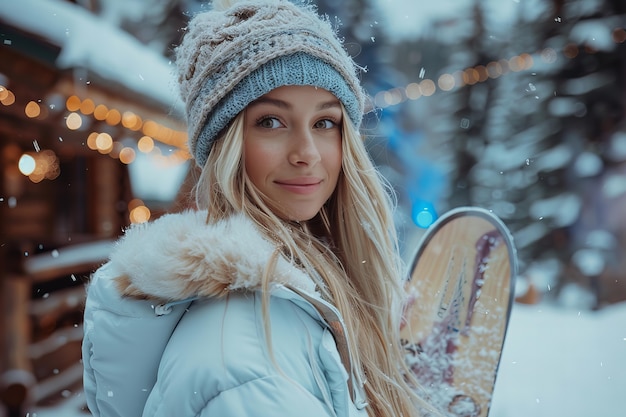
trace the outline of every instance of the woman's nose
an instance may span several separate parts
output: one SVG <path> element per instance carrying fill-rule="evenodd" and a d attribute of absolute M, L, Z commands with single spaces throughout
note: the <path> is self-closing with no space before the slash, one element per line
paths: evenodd
<path fill-rule="evenodd" d="M 300 165 L 304 164 L 309 165 L 313 165 L 321 160 L 321 156 L 315 140 L 315 138 L 311 131 L 307 130 L 298 130 L 290 140 L 292 146 L 289 158 L 290 163 L 296 165 Z"/>

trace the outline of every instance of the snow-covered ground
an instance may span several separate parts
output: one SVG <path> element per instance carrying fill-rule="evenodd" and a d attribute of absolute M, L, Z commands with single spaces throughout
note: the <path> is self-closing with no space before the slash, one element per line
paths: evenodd
<path fill-rule="evenodd" d="M 554 417 L 558 416 L 577 417 L 624 417 L 623 395 L 626 384 L 626 302 L 594 312 L 541 304 L 530 306 L 515 304 L 512 314 L 495 390 L 490 417 Z"/>
<path fill-rule="evenodd" d="M 626 302 L 594 312 L 543 304 L 529 306 L 516 304 L 513 309 L 489 417 L 620 417 L 624 416 L 623 395 L 626 384 Z M 79 410 L 83 394 L 77 394 L 64 408 L 33 410 L 28 417 L 86 417 Z"/>

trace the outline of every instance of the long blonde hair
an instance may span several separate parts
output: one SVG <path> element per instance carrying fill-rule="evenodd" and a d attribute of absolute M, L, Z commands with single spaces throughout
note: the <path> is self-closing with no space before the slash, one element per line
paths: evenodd
<path fill-rule="evenodd" d="M 361 137 L 344 113 L 342 132 L 342 171 L 335 191 L 318 215 L 299 228 L 277 217 L 266 204 L 263 197 L 250 181 L 243 167 L 243 140 L 244 116 L 242 112 L 232 123 L 223 136 L 214 144 L 196 187 L 196 205 L 207 210 L 210 223 L 237 213 L 244 213 L 253 219 L 270 240 L 276 241 L 282 254 L 299 263 L 318 284 L 324 297 L 335 305 L 344 318 L 352 364 L 365 375 L 369 415 L 379 417 L 418 416 L 417 405 L 428 408 L 409 386 L 406 377 L 410 374 L 404 362 L 399 333 L 403 292 L 401 285 L 403 266 L 398 249 L 392 213 L 395 202 L 390 188 L 370 160 Z M 264 279 L 270 279 L 270 270 Z"/>

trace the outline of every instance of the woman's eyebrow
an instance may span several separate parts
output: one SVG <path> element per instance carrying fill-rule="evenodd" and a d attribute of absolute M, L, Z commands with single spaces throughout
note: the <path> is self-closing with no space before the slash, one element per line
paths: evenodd
<path fill-rule="evenodd" d="M 267 97 L 261 97 L 251 102 L 250 106 L 262 104 L 268 104 L 273 105 L 280 108 L 291 109 L 293 106 L 289 103 L 285 101 L 278 99 Z"/>
<path fill-rule="evenodd" d="M 329 101 L 321 103 L 317 106 L 318 111 L 319 110 L 322 110 L 330 108 L 341 108 L 339 100 L 331 100 L 333 101 Z"/>

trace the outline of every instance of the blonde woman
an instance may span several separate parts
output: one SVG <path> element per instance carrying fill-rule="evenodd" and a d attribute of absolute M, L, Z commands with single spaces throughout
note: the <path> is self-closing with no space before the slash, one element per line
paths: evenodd
<path fill-rule="evenodd" d="M 89 407 L 94 416 L 354 416 L 387 417 L 416 416 L 422 403 L 407 383 L 399 332 L 403 295 L 400 283 L 402 271 L 392 219 L 390 193 L 368 157 L 358 130 L 366 98 L 358 82 L 357 69 L 326 20 L 320 19 L 312 8 L 280 0 L 259 1 L 218 2 L 211 11 L 194 16 L 177 54 L 181 94 L 187 105 L 190 151 L 203 171 L 195 188 L 198 210 L 164 216 L 152 223 L 130 228 L 116 246 L 109 262 L 95 273 L 88 290 L 83 348 L 85 390 Z"/>

